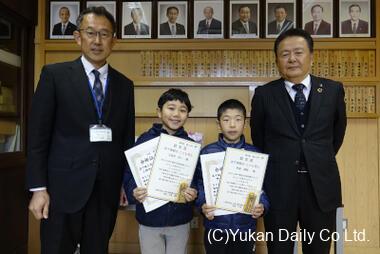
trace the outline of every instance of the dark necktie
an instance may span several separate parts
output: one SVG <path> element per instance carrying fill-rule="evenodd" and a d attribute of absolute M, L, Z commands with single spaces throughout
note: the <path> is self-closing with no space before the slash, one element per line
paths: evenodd
<path fill-rule="evenodd" d="M 62 32 L 61 30 L 63 36 L 64 34 L 65 36 L 66 25 L 67 24 L 63 24 L 62 27 Z"/>
<path fill-rule="evenodd" d="M 303 92 L 303 89 L 306 87 L 302 84 L 296 84 L 292 86 L 292 90 L 293 89 L 296 91 L 295 100 L 294 100 L 296 108 L 300 110 L 300 111 L 304 111 L 303 110 L 306 104 L 306 98 Z"/>
<path fill-rule="evenodd" d="M 103 102 L 104 98 L 103 89 L 102 84 L 100 80 L 100 72 L 94 69 L 93 71 L 92 71 L 95 77 L 93 88 L 93 89 L 95 96 L 97 104 L 99 107 L 100 108 Z"/>
<path fill-rule="evenodd" d="M 280 33 L 281 29 L 281 25 L 279 24 L 277 24 L 276 34 L 277 32 L 277 34 Z"/>
<path fill-rule="evenodd" d="M 354 23 L 353 26 L 353 33 L 356 34 L 357 30 L 357 23 Z"/>

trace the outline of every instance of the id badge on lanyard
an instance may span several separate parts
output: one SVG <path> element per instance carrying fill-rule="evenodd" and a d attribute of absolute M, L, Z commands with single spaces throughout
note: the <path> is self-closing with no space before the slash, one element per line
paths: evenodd
<path fill-rule="evenodd" d="M 102 123 L 102 112 L 103 102 L 99 105 L 96 100 L 96 97 L 90 83 L 89 84 L 93 98 L 97 113 L 98 119 L 98 124 L 93 124 L 89 126 L 89 136 L 90 142 L 112 142 L 112 129 L 108 127 Z M 105 91 L 106 91 L 108 81 L 106 84 Z"/>
<path fill-rule="evenodd" d="M 90 137 L 90 142 L 112 142 L 112 129 L 103 124 L 96 124 L 94 125 L 90 125 L 89 131 Z"/>

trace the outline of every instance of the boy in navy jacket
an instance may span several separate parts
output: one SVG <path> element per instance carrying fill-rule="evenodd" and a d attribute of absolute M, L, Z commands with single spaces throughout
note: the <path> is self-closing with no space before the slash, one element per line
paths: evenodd
<path fill-rule="evenodd" d="M 192 210 L 192 202 L 197 196 L 197 192 L 195 188 L 189 187 L 184 192 L 187 203 L 182 204 L 170 202 L 146 214 L 142 203 L 147 196 L 146 188 L 137 187 L 136 183 L 129 168 L 126 171 L 124 179 L 124 189 L 127 195 L 128 200 L 136 203 L 136 218 L 139 223 L 139 234 L 141 254 L 177 254 L 186 253 L 186 248 L 190 227 L 189 223 L 193 217 Z M 159 97 L 157 112 L 162 124 L 153 123 L 153 127 L 139 137 L 135 145 L 138 145 L 159 136 L 163 133 L 176 136 L 184 139 L 191 140 L 183 127 L 192 108 L 188 95 L 183 91 L 179 89 L 170 89 Z"/>
<path fill-rule="evenodd" d="M 203 181 L 200 162 L 198 163 L 197 174 L 199 178 L 197 182 L 198 188 L 198 197 L 195 204 L 201 209 L 204 216 L 204 225 L 205 229 L 204 238 L 205 249 L 207 254 L 233 254 L 237 253 L 242 254 L 252 254 L 254 247 L 254 241 L 248 237 L 242 241 L 239 236 L 233 239 L 232 234 L 239 232 L 247 234 L 254 232 L 256 229 L 256 219 L 263 215 L 269 208 L 269 203 L 267 197 L 264 192 L 261 196 L 259 204 L 253 208 L 252 215 L 237 213 L 218 216 L 214 216 L 215 206 L 206 204 Z M 245 142 L 243 133 L 245 126 L 246 109 L 239 100 L 231 99 L 224 102 L 218 107 L 217 120 L 221 133 L 217 142 L 208 145 L 202 149 L 201 154 L 215 153 L 224 151 L 229 147 L 251 151 L 258 151 L 255 147 Z"/>

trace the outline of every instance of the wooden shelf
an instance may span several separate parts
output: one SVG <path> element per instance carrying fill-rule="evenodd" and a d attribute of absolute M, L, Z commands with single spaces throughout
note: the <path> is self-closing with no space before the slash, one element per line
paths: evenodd
<path fill-rule="evenodd" d="M 348 118 L 357 118 L 361 119 L 359 118 L 368 119 L 375 119 L 379 118 L 379 115 L 375 113 L 352 113 L 348 112 L 347 115 Z"/>
<path fill-rule="evenodd" d="M 113 51 L 129 51 L 152 50 L 232 50 L 273 49 L 274 39 L 214 39 L 210 40 L 202 39 L 175 39 L 171 40 L 165 39 L 149 39 L 143 40 L 139 39 L 133 40 L 118 39 Z M 376 49 L 376 38 L 322 38 L 320 39 L 315 39 L 315 49 Z M 45 46 L 45 51 L 79 51 L 79 48 L 73 39 L 69 40 L 45 40 L 42 42 Z"/>
<path fill-rule="evenodd" d="M 254 85 L 262 85 L 279 78 L 280 77 L 202 77 L 198 78 L 190 77 L 192 78 L 176 77 L 171 78 L 151 77 L 131 77 L 136 87 L 172 87 L 174 86 L 183 87 L 240 87 Z M 374 77 L 368 78 L 349 78 L 344 79 L 344 78 L 329 77 L 327 78 L 342 82 L 346 86 L 379 86 L 380 82 Z"/>

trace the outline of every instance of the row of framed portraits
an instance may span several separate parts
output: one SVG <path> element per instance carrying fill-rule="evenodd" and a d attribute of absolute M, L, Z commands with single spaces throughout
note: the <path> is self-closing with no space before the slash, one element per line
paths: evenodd
<path fill-rule="evenodd" d="M 173 1 L 142 1 L 136 2 L 120 1 L 50 1 L 49 9 L 50 17 L 48 24 L 50 39 L 71 39 L 76 28 L 76 21 L 81 9 L 93 6 L 103 6 L 114 16 L 119 28 L 118 37 L 123 39 L 160 38 L 258 38 L 262 37 L 269 38 L 275 38 L 281 33 L 293 27 L 299 27 L 305 29 L 314 37 L 371 37 L 373 31 L 371 14 L 374 9 L 375 1 L 367 0 L 237 0 L 224 1 L 214 0 Z"/>

